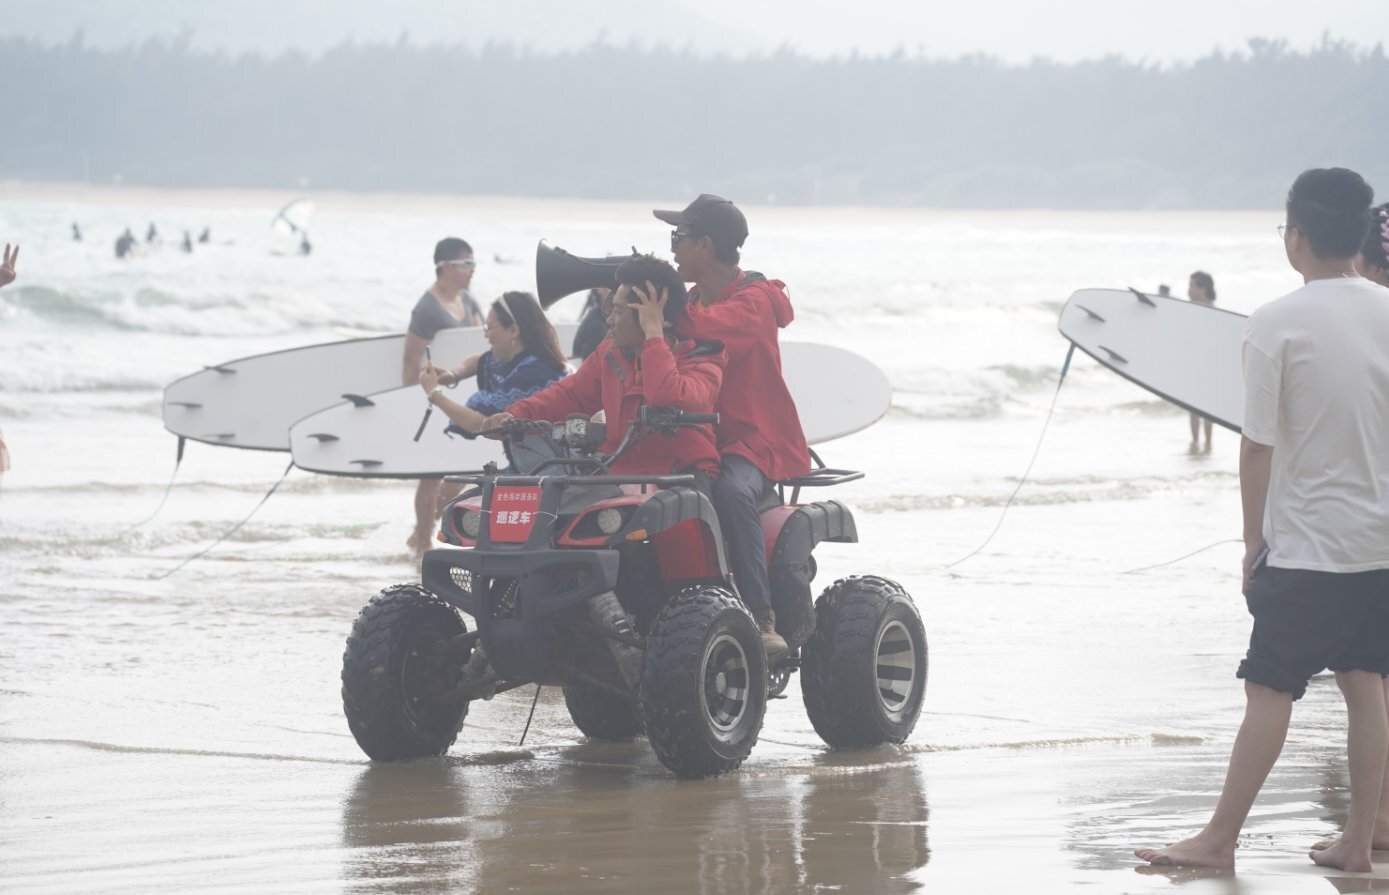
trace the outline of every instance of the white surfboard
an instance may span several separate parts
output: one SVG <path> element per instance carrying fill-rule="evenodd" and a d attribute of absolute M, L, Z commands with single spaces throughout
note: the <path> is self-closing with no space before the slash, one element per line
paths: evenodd
<path fill-rule="evenodd" d="M 1074 293 L 1063 308 L 1057 325 L 1061 334 L 1081 350 L 1112 371 L 1172 403 L 1237 432 L 1241 431 L 1244 400 L 1241 349 L 1245 315 L 1172 297 L 1149 295 L 1132 290 L 1084 289 Z"/>
<path fill-rule="evenodd" d="M 359 477 L 410 478 L 441 476 L 480 468 L 489 460 L 504 462 L 499 443 L 486 439 L 466 440 L 442 433 L 449 419 L 436 409 L 418 441 L 413 440 L 428 405 L 424 391 L 416 385 L 365 396 L 370 403 L 345 401 L 311 414 L 293 425 L 289 433 L 293 462 L 307 471 Z M 809 442 L 813 445 L 859 431 L 880 419 L 889 409 L 892 389 L 884 373 L 868 359 L 844 349 L 815 343 L 781 342 L 783 370 Z M 475 383 L 462 383 L 449 396 L 462 404 L 475 389 Z"/>
<path fill-rule="evenodd" d="M 210 444 L 247 449 L 279 451 L 290 450 L 289 427 L 298 420 L 315 411 L 344 400 L 345 395 L 365 396 L 400 385 L 405 334 L 397 334 L 313 345 L 247 357 L 211 366 L 167 385 L 162 408 L 165 428 L 173 434 Z M 488 347 L 480 326 L 442 329 L 431 343 L 431 356 L 437 365 L 451 367 Z M 555 326 L 562 345 L 571 345 L 577 326 L 563 323 Z"/>

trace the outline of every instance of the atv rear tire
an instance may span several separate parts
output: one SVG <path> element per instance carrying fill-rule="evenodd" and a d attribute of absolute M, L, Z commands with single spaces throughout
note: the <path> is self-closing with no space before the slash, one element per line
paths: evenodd
<path fill-rule="evenodd" d="M 928 658 L 925 631 L 913 601 L 898 584 L 885 578 L 864 576 L 841 579 L 825 590 L 816 603 L 816 629 L 803 648 L 801 679 L 804 704 L 814 729 L 828 745 L 838 748 L 865 747 L 904 742 L 919 718 L 926 685 Z"/>
<path fill-rule="evenodd" d="M 453 744 L 466 715 L 469 704 L 453 695 L 466 654 L 452 657 L 446 649 L 450 639 L 467 631 L 456 609 L 417 585 L 398 585 L 382 591 L 363 608 L 346 643 L 342 675 L 342 699 L 350 730 L 365 753 L 374 760 L 391 761 L 441 755 Z"/>
<path fill-rule="evenodd" d="M 571 718 L 578 729 L 590 739 L 604 741 L 630 741 L 640 733 L 640 723 L 629 699 L 585 682 L 577 682 L 563 687 L 565 702 Z"/>
<path fill-rule="evenodd" d="M 639 687 L 639 710 L 647 736 L 659 760 L 678 777 L 691 779 L 720 775 L 738 767 L 752 750 L 761 728 L 767 701 L 766 659 L 757 624 L 741 601 L 724 588 L 696 588 L 678 595 L 658 614 L 651 627 Z"/>

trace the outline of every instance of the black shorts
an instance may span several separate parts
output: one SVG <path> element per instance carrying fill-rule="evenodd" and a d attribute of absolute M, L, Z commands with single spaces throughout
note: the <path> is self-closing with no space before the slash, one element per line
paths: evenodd
<path fill-rule="evenodd" d="M 1264 567 L 1256 572 L 1245 600 L 1254 623 L 1246 658 L 1240 663 L 1236 676 L 1301 698 L 1311 677 L 1325 669 L 1339 672 L 1361 670 L 1389 677 L 1389 570 L 1343 573 Z"/>

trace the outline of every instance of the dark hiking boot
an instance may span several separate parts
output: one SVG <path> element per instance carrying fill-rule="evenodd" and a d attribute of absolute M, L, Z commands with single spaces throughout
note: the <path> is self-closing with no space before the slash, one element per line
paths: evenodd
<path fill-rule="evenodd" d="M 775 615 L 773 610 L 766 609 L 754 613 L 754 618 L 757 623 L 761 635 L 761 639 L 766 655 L 771 656 L 787 651 L 789 647 L 786 641 L 775 629 Z"/>

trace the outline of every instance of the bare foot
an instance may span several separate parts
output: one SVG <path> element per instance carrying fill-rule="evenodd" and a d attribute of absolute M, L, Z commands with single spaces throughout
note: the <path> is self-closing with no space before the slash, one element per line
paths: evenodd
<path fill-rule="evenodd" d="M 1356 850 L 1346 845 L 1341 839 L 1338 838 L 1326 848 L 1309 852 L 1309 856 L 1313 862 L 1321 866 L 1332 867 L 1349 872 L 1368 872 L 1373 870 L 1369 850 Z"/>
<path fill-rule="evenodd" d="M 433 533 L 432 528 L 428 530 L 415 530 L 407 540 L 407 547 L 410 551 L 413 557 L 419 558 L 432 547 Z"/>
<path fill-rule="evenodd" d="M 1372 851 L 1389 851 L 1389 834 L 1381 834 L 1376 832 L 1372 840 L 1371 847 Z M 1327 849 L 1336 844 L 1340 841 L 1340 836 L 1334 836 L 1317 841 L 1311 847 L 1311 851 L 1322 851 Z"/>
<path fill-rule="evenodd" d="M 1229 869 L 1234 868 L 1234 851 L 1233 846 L 1227 848 L 1213 847 L 1203 841 L 1198 837 L 1193 837 L 1162 849 L 1134 849 L 1135 856 L 1156 866 L 1208 867 L 1212 868 Z"/>

